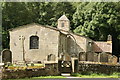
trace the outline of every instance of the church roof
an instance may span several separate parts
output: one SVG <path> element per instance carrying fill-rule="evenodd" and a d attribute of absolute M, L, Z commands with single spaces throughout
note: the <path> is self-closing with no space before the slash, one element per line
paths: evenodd
<path fill-rule="evenodd" d="M 57 28 L 46 25 L 41 25 L 37 23 L 30 23 L 32 24 L 27 24 L 14 28 L 9 29 L 8 31 L 12 31 L 17 30 L 28 27 L 36 25 L 43 27 L 49 28 L 54 30 L 59 31 L 59 29 L 57 29 Z"/>
<path fill-rule="evenodd" d="M 70 20 L 64 15 L 63 15 L 57 20 Z"/>
<path fill-rule="evenodd" d="M 80 35 L 72 32 L 61 30 L 57 28 L 50 26 L 41 25 L 37 23 L 30 23 L 32 24 L 28 24 L 14 28 L 8 30 L 8 31 L 12 31 L 19 30 L 23 28 L 24 28 L 36 25 L 47 28 L 55 30 L 60 32 L 64 31 L 63 32 L 67 32 L 67 33 L 76 35 L 82 37 L 86 38 L 91 40 L 91 39 L 85 36 Z M 63 33 L 63 34 L 64 34 L 65 33 Z"/>

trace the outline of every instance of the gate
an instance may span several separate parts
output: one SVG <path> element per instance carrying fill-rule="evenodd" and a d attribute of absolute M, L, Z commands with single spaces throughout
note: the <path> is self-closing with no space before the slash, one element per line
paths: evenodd
<path fill-rule="evenodd" d="M 60 73 L 71 73 L 72 72 L 72 68 L 71 61 L 65 61 L 59 60 L 58 63 L 58 68 Z"/>

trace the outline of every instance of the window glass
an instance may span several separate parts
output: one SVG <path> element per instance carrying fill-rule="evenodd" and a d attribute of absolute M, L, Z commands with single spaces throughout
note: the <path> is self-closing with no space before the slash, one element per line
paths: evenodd
<path fill-rule="evenodd" d="M 37 36 L 31 36 L 30 39 L 30 49 L 38 49 L 39 47 L 39 37 Z"/>

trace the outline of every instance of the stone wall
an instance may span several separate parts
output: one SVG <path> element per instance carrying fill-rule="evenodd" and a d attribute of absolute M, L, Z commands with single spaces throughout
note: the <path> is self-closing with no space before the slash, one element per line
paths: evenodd
<path fill-rule="evenodd" d="M 93 47 L 94 52 L 107 52 L 112 53 L 112 43 L 107 42 L 103 42 L 99 41 L 101 42 L 95 41 L 94 40 Z"/>
<path fill-rule="evenodd" d="M 3 73 L 0 73 L 0 78 L 2 79 L 21 78 L 28 78 L 32 77 L 45 76 L 51 76 L 60 75 L 60 71 L 59 73 L 60 70 L 58 70 L 58 64 L 47 64 L 46 63 L 45 68 L 37 69 L 33 69 L 19 70 L 11 70 L 3 69 L 1 72 Z M 78 73 L 85 74 L 94 73 L 98 73 L 111 74 L 115 72 L 120 72 L 120 65 L 113 65 L 99 64 L 84 63 L 80 63 L 77 65 L 75 65 L 75 70 L 76 68 L 75 72 Z"/>
<path fill-rule="evenodd" d="M 75 38 L 73 40 L 75 41 L 77 48 L 79 52 L 87 52 L 87 46 L 86 48 L 87 44 L 87 38 L 76 34 L 72 34 L 71 32 L 71 35 Z"/>
<path fill-rule="evenodd" d="M 24 28 L 13 29 L 15 30 L 10 31 L 10 49 L 12 53 L 12 61 L 13 63 L 17 61 L 23 61 L 25 57 L 25 61 L 39 61 L 44 62 L 42 61 L 47 61 L 47 59 L 48 55 L 52 54 L 55 55 L 57 61 L 58 51 L 59 35 L 58 37 L 59 33 L 57 30 L 55 30 L 41 25 L 35 24 L 31 24 L 29 25 L 21 26 Z M 39 40 L 38 49 L 30 49 L 30 38 L 31 36 L 35 36 L 39 37 Z"/>
<path fill-rule="evenodd" d="M 107 74 L 111 74 L 115 72 L 120 72 L 120 65 L 111 65 L 101 64 L 97 64 L 83 63 L 79 63 L 78 72 L 82 74 L 96 73 L 102 73 Z"/>
<path fill-rule="evenodd" d="M 59 54 L 64 53 L 68 52 L 67 51 L 67 36 L 65 34 L 61 33 L 60 32 L 59 39 L 59 50 L 58 48 L 59 51 L 58 52 Z"/>
<path fill-rule="evenodd" d="M 67 39 L 67 51 L 70 55 L 75 54 L 76 55 L 80 52 L 84 52 L 84 49 L 82 47 L 86 48 L 85 47 L 85 43 L 84 38 L 78 37 L 79 36 L 75 37 L 73 36 L 75 35 L 69 35 L 69 37 Z M 84 46 L 83 47 L 83 45 L 84 45 Z"/>
<path fill-rule="evenodd" d="M 79 59 L 78 57 L 79 61 L 95 62 L 101 62 L 113 64 L 117 64 L 117 60 L 118 58 L 114 55 L 107 53 L 104 52 L 100 53 L 88 52 L 84 53 L 86 52 L 83 52 L 79 53 Z"/>
<path fill-rule="evenodd" d="M 50 76 L 55 75 L 60 75 L 58 71 L 58 69 L 57 64 L 48 64 L 44 65 L 47 66 L 45 68 L 37 69 L 33 69 L 19 70 L 14 70 L 16 71 L 10 70 L 5 70 L 5 68 L 2 72 L 2 79 L 10 79 L 13 78 L 11 79 L 16 78 L 24 78 L 29 77 L 27 78 L 34 77 L 43 76 L 47 76 L 52 75 Z"/>

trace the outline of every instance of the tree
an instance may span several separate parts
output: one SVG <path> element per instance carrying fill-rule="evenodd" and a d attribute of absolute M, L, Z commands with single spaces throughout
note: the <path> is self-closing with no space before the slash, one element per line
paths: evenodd
<path fill-rule="evenodd" d="M 73 7 L 72 3 L 68 2 L 58 2 L 54 3 L 53 11 L 54 11 L 53 17 L 52 19 L 51 17 L 52 23 L 53 21 L 52 26 L 56 27 L 54 26 L 57 26 L 57 21 L 64 13 L 66 15 L 71 22 L 71 27 L 73 25 L 72 21 L 72 17 L 75 11 L 75 7 Z M 72 30 L 72 27 L 71 28 Z"/>
<path fill-rule="evenodd" d="M 30 22 L 31 22 L 31 18 L 28 13 L 28 9 L 27 11 L 26 7 L 24 3 L 16 3 L 18 2 L 13 3 L 7 2 L 9 3 L 3 3 L 2 8 L 3 8 L 2 11 L 2 42 L 3 48 L 9 48 L 9 38 L 8 29 L 17 27 L 18 26 L 26 24 Z"/>
<path fill-rule="evenodd" d="M 120 3 L 115 3 L 111 2 L 101 3 L 97 2 L 95 3 L 83 3 L 79 5 L 74 15 L 73 16 L 73 20 L 75 25 L 75 29 L 74 32 L 79 34 L 82 35 L 87 36 L 93 39 L 94 40 L 105 40 L 107 39 L 107 35 L 110 34 L 113 36 L 113 49 L 114 49 L 113 51 L 118 53 L 118 50 L 116 50 L 118 46 L 117 44 L 117 46 L 115 45 L 117 40 L 119 39 L 117 38 L 120 32 L 120 28 L 119 24 L 120 25 L 119 21 L 120 19 L 120 15 L 119 15 L 120 13 L 119 8 L 120 10 L 120 6 L 117 5 L 120 4 Z"/>
<path fill-rule="evenodd" d="M 55 27 L 57 26 L 57 22 L 58 18 L 64 14 L 65 13 L 70 20 L 72 20 L 72 16 L 74 12 L 75 8 L 73 8 L 72 4 L 68 2 L 69 3 L 63 2 L 65 3 L 61 2 L 57 3 L 56 1 L 56 3 L 50 2 L 35 2 L 31 3 L 27 2 L 21 3 L 23 2 L 18 3 L 16 2 L 10 3 L 12 2 L 4 2 L 2 6 L 3 7 L 2 14 L 3 12 L 2 17 L 3 15 L 2 20 L 3 24 L 2 25 L 3 31 L 2 36 L 3 34 L 3 48 L 9 48 L 9 35 L 8 31 L 9 29 L 17 27 L 23 25 L 35 22 L 36 23 L 38 23 L 44 25 L 49 25 Z"/>

